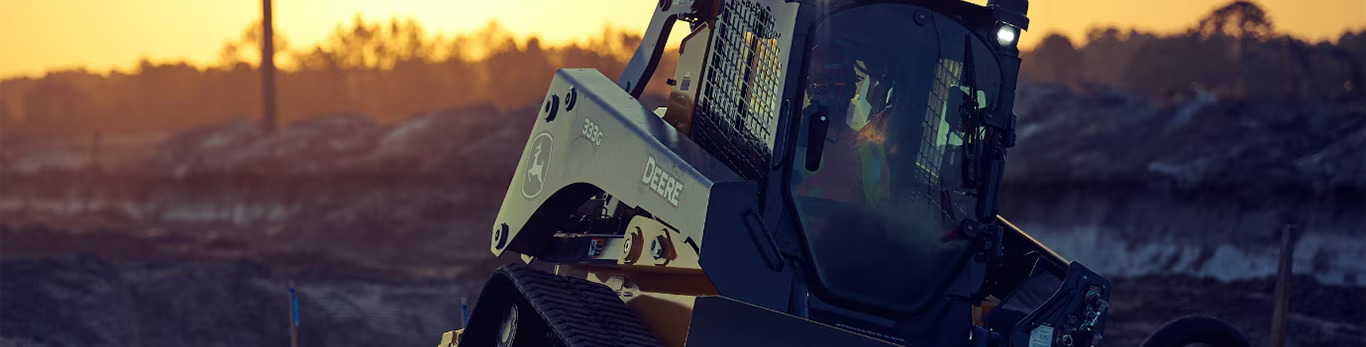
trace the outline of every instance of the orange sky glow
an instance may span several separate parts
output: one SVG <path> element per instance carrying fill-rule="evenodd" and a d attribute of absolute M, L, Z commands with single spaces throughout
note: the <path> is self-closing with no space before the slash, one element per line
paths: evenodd
<path fill-rule="evenodd" d="M 224 42 L 238 38 L 249 23 L 260 18 L 260 0 L 216 0 L 212 1 L 148 0 L 101 1 L 97 0 L 0 0 L 0 77 L 41 76 L 44 71 L 77 68 L 103 72 L 113 69 L 128 71 L 143 57 L 155 62 L 187 61 L 200 66 L 213 65 Z M 656 1 L 642 0 L 275 0 L 276 29 L 296 48 L 309 47 L 326 37 L 338 24 L 349 21 L 357 12 L 370 21 L 395 17 L 415 19 L 433 35 L 476 31 L 495 18 L 503 28 L 518 36 L 536 35 L 553 45 L 597 36 L 606 25 L 633 32 L 641 32 Z M 1032 0 L 1031 9 L 1032 29 L 1022 37 L 1022 47 L 1029 48 L 1049 32 L 1062 32 L 1076 39 L 1084 36 L 1088 28 L 1107 25 L 1166 33 L 1179 31 L 1227 0 Z M 1366 29 L 1366 0 L 1259 0 L 1274 22 L 1277 30 L 1315 41 L 1337 38 L 1343 31 Z"/>

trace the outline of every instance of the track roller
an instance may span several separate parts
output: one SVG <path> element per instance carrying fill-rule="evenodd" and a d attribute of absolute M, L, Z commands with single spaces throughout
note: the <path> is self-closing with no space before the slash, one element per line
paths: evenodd
<path fill-rule="evenodd" d="M 661 345 L 636 316 L 611 289 L 601 284 L 581 279 L 555 275 L 526 265 L 507 265 L 496 270 L 482 289 L 467 327 L 462 334 L 459 345 L 463 347 L 496 346 L 500 347 L 543 346 L 585 347 L 612 346 L 628 347 Z"/>

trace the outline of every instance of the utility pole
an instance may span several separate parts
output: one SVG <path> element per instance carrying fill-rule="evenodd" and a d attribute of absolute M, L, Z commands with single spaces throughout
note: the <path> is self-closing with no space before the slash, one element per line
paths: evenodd
<path fill-rule="evenodd" d="M 262 127 L 266 134 L 274 133 L 277 127 L 275 80 L 275 74 L 276 70 L 274 61 L 273 25 L 271 0 L 262 0 L 263 22 L 263 31 L 261 57 L 261 84 Z"/>

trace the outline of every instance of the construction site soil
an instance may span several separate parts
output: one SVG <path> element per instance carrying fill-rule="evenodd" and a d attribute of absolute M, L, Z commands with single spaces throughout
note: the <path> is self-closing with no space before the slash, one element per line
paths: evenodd
<path fill-rule="evenodd" d="M 495 259 L 488 253 L 489 230 L 528 135 L 534 108 L 503 112 L 486 107 L 437 112 L 395 124 L 379 124 L 359 115 L 314 117 L 267 136 L 245 121 L 167 135 L 107 136 L 96 152 L 88 142 L 5 138 L 0 180 L 0 346 L 75 346 L 288 345 L 289 282 L 300 295 L 300 345 L 428 345 L 459 324 L 461 298 L 472 299 L 484 277 L 496 266 L 516 259 Z M 1048 86 L 1026 86 L 1020 94 L 1020 145 L 1011 151 L 1002 214 L 1064 256 L 1097 270 L 1114 284 L 1107 345 L 1134 345 L 1167 321 L 1194 313 L 1229 320 L 1258 346 L 1267 342 L 1282 224 L 1296 224 L 1293 279 L 1286 335 L 1290 346 L 1360 346 L 1366 343 L 1366 197 L 1366 117 L 1359 102 L 1315 103 L 1280 100 L 1196 100 L 1160 105 L 1117 90 L 1079 94 Z"/>

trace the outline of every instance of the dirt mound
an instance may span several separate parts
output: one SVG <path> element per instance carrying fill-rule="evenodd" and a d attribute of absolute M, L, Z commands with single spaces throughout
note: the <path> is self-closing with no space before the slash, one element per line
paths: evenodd
<path fill-rule="evenodd" d="M 0 271 L 6 278 L 0 285 L 0 345 L 105 346 L 286 346 L 289 340 L 290 298 L 287 284 L 293 280 L 299 303 L 299 340 L 301 345 L 352 346 L 416 346 L 437 343 L 442 332 L 459 327 L 461 296 L 476 293 L 478 281 L 451 278 L 418 280 L 309 273 L 289 273 L 270 270 L 249 262 L 198 263 L 192 262 L 111 262 L 91 256 L 65 256 L 52 258 L 0 258 Z"/>
<path fill-rule="evenodd" d="M 1029 85 L 1022 82 L 1015 111 L 1019 115 L 1018 146 L 1010 150 L 1007 185 L 1046 183 L 1131 184 L 1167 187 L 1182 191 L 1206 189 L 1231 189 L 1248 196 L 1283 194 L 1285 190 L 1301 190 L 1310 194 L 1342 193 L 1359 196 L 1366 185 L 1366 156 L 1366 111 L 1358 101 L 1334 104 L 1290 99 L 1216 99 L 1210 95 L 1162 105 L 1136 94 L 1112 89 L 1075 93 L 1059 86 Z"/>
<path fill-rule="evenodd" d="M 433 112 L 395 124 L 380 124 L 363 115 L 343 114 L 316 117 L 292 124 L 274 134 L 264 135 L 252 123 L 240 121 L 186 131 L 153 148 L 149 160 L 159 171 L 178 177 L 201 175 L 220 175 L 285 176 L 294 175 L 333 176 L 338 175 L 423 176 L 465 174 L 487 178 L 513 170 L 525 135 L 535 111 L 501 113 L 489 106 Z"/>

